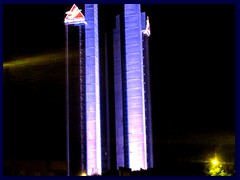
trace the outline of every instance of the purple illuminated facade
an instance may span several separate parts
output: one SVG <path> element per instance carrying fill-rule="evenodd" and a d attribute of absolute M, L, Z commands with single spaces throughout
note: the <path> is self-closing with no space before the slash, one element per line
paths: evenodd
<path fill-rule="evenodd" d="M 85 4 L 85 15 L 87 24 L 85 31 L 85 49 L 86 53 L 85 56 L 86 86 L 86 127 L 87 157 L 87 174 L 91 174 L 96 173 L 101 174 L 102 170 L 101 163 L 101 133 L 100 110 L 100 87 L 99 80 L 100 82 L 99 71 L 99 46 L 98 23 L 98 5 L 94 4 Z"/>
<path fill-rule="evenodd" d="M 124 7 L 124 16 L 120 15 L 116 17 L 116 27 L 113 32 L 114 36 L 113 40 L 114 48 L 114 67 L 115 89 L 115 106 L 116 128 L 116 145 L 117 167 L 122 166 L 131 168 L 133 170 L 147 169 L 153 166 L 152 149 L 151 115 L 151 107 L 149 77 L 148 40 L 146 36 L 142 34 L 142 30 L 144 30 L 146 26 L 146 18 L 145 13 L 141 13 L 140 4 L 126 4 Z"/>

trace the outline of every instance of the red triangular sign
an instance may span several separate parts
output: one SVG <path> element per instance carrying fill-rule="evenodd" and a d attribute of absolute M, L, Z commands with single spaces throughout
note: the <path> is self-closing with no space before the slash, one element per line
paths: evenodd
<path fill-rule="evenodd" d="M 70 11 L 66 12 L 67 14 L 68 15 L 64 18 L 67 20 L 77 19 L 81 19 L 85 17 L 84 16 L 81 12 L 81 10 L 79 10 L 77 6 L 75 4 L 71 7 Z"/>

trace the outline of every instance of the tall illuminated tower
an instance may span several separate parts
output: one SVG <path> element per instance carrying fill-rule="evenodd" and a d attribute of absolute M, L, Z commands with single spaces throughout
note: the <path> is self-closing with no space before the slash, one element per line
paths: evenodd
<path fill-rule="evenodd" d="M 75 175 L 78 173 L 86 171 L 88 175 L 96 173 L 102 174 L 102 163 L 105 167 L 110 160 L 103 155 L 110 153 L 109 146 L 109 129 L 101 136 L 101 127 L 109 127 L 108 120 L 101 120 L 100 83 L 99 39 L 98 22 L 98 6 L 95 4 L 86 4 L 84 9 L 85 13 L 85 18 L 75 4 L 68 12 L 65 19 L 66 31 L 66 69 L 67 81 L 66 85 L 67 119 L 67 143 L 68 175 Z M 150 34 L 149 20 L 144 13 L 141 13 L 140 4 L 128 4 L 124 6 L 124 14 L 120 15 L 116 17 L 116 29 L 114 29 L 114 64 L 115 98 L 116 130 L 116 137 L 117 167 L 122 166 L 129 167 L 133 170 L 146 169 L 153 166 L 152 140 L 150 88 L 148 49 L 148 38 Z M 78 38 L 72 38 L 78 40 L 76 44 L 69 47 L 77 47 L 78 55 L 69 54 L 68 47 L 68 33 L 69 29 L 73 34 L 73 29 L 77 30 Z M 69 65 L 73 72 L 69 72 Z M 102 162 L 102 156 L 104 161 L 108 161 L 107 163 Z M 105 150 L 102 152 L 102 145 Z M 70 55 L 70 63 L 68 61 Z M 69 82 L 69 74 L 71 78 Z M 71 25 L 72 28 L 67 27 Z"/>
<path fill-rule="evenodd" d="M 116 27 L 113 32 L 114 36 L 114 68 L 115 90 L 115 106 L 116 128 L 116 143 L 117 167 L 122 166 L 128 167 L 134 170 L 146 169 L 153 166 L 152 138 L 151 117 L 151 109 L 149 76 L 148 41 L 148 37 L 151 31 L 146 29 L 146 18 L 145 13 L 141 13 L 140 4 L 126 4 L 124 7 L 124 14 L 116 17 Z"/>
<path fill-rule="evenodd" d="M 98 22 L 98 5 L 94 4 L 85 4 L 85 13 L 87 24 L 85 32 L 85 39 L 86 63 L 85 67 L 86 75 L 86 130 L 87 134 L 86 138 L 87 144 L 87 173 L 89 174 L 96 173 L 101 174 L 102 169 L 101 164 L 101 132 L 100 126 L 101 128 L 100 115 L 100 89 L 99 80 L 100 82 L 99 73 L 99 45 Z"/>
<path fill-rule="evenodd" d="M 99 60 L 98 14 L 98 5 L 94 4 L 85 4 L 85 18 L 80 9 L 74 4 L 65 18 L 66 34 L 66 101 L 67 107 L 66 111 L 67 123 L 67 151 L 68 171 L 68 175 L 76 175 L 79 173 L 85 172 L 90 175 L 96 173 L 101 174 L 102 170 L 101 159 L 101 133 L 100 110 Z M 70 47 L 78 48 L 77 56 L 74 50 L 72 55 L 69 53 L 69 29 L 72 33 L 77 30 L 77 36 L 71 39 L 70 42 L 78 40 L 79 41 Z M 83 50 L 83 49 L 85 49 L 85 55 Z"/>

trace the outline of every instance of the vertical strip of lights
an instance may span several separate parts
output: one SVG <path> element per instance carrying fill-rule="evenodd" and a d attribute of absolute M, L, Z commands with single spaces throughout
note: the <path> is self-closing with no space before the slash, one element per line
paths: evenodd
<path fill-rule="evenodd" d="M 86 66 L 85 64 L 86 70 L 86 123 L 87 127 L 86 128 L 87 134 L 86 139 L 87 137 L 87 173 L 88 175 L 96 173 L 101 174 L 102 169 L 101 166 L 101 148 L 100 115 L 100 96 L 99 73 L 99 48 L 98 25 L 98 4 L 85 4 L 85 18 L 88 24 L 86 25 L 85 32 L 85 38 Z"/>
<path fill-rule="evenodd" d="M 117 16 L 116 17 L 116 27 L 113 31 L 113 46 L 114 52 L 113 50 L 114 56 L 114 76 L 115 106 L 115 117 L 116 137 L 116 158 L 117 168 L 121 166 L 123 167 L 125 166 L 124 157 L 124 144 L 123 117 L 123 105 L 122 78 L 122 64 L 121 59 L 122 61 L 121 52 L 121 45 L 120 24 L 120 15 L 119 15 Z"/>
<path fill-rule="evenodd" d="M 65 25 L 65 30 L 66 30 L 65 34 L 66 40 L 66 48 L 65 46 L 66 50 L 66 73 L 65 71 L 66 75 L 66 144 L 67 148 L 66 146 L 67 154 L 67 175 L 70 176 L 70 155 L 69 151 L 70 153 L 69 146 L 70 148 L 69 141 L 69 80 L 68 63 L 69 58 L 68 45 L 68 25 Z"/>
<path fill-rule="evenodd" d="M 147 169 L 147 163 L 146 140 L 145 115 L 145 105 L 144 88 L 143 57 L 142 48 L 141 17 L 140 4 L 125 4 L 124 7 L 125 31 L 125 37 L 126 59 L 126 77 L 127 99 L 128 127 L 129 155 L 129 167 L 133 170 L 139 170 L 140 168 Z"/>
<path fill-rule="evenodd" d="M 83 52 L 83 48 L 82 43 L 83 38 L 82 29 L 85 27 L 80 24 L 79 27 L 79 87 L 79 93 L 80 99 L 79 104 L 80 110 L 79 108 L 80 114 L 80 134 L 81 152 L 81 163 L 80 161 L 81 167 L 81 173 L 86 172 L 86 124 L 85 119 L 86 121 L 85 115 L 86 111 L 85 106 L 85 63 L 84 59 L 85 59 Z"/>

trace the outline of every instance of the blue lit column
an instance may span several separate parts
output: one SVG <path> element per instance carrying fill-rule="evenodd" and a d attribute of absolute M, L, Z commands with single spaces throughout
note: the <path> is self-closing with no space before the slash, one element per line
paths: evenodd
<path fill-rule="evenodd" d="M 144 84 L 143 63 L 142 42 L 141 23 L 141 19 L 140 4 L 124 4 L 125 33 L 126 63 L 126 77 L 127 99 L 128 128 L 129 154 L 129 167 L 133 170 L 139 170 L 140 168 L 147 169 L 147 163 L 146 140 L 145 114 L 144 91 Z"/>
<path fill-rule="evenodd" d="M 100 96 L 99 73 L 99 46 L 98 23 L 98 6 L 95 4 L 85 4 L 85 18 L 87 23 L 85 31 L 85 43 L 86 61 L 85 59 L 86 65 L 86 123 L 86 128 L 87 134 L 86 138 L 87 144 L 87 174 L 89 175 L 95 173 L 101 174 L 102 169 L 101 166 L 101 148 L 100 115 Z"/>
<path fill-rule="evenodd" d="M 119 15 L 117 16 L 116 17 L 116 27 L 113 31 L 113 44 L 114 52 L 114 76 L 115 106 L 115 113 L 116 141 L 116 160 L 117 168 L 120 166 L 124 167 L 125 166 L 124 157 L 124 136 L 123 115 L 123 102 L 122 81 L 122 67 L 121 46 L 121 41 L 120 20 L 120 15 Z"/>

